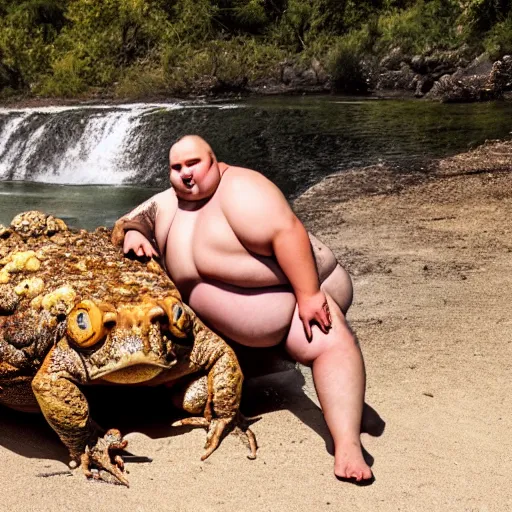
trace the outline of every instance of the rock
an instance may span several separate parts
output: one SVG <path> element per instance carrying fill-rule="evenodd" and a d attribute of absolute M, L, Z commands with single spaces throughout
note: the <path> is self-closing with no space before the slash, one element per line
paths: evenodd
<path fill-rule="evenodd" d="M 417 73 L 425 74 L 427 70 L 424 57 L 420 55 L 416 55 L 412 57 L 410 65 L 413 71 Z"/>
<path fill-rule="evenodd" d="M 295 72 L 294 68 L 290 65 L 289 64 L 285 64 L 282 68 L 281 75 L 281 80 L 285 85 L 289 85 L 295 78 Z"/>
<path fill-rule="evenodd" d="M 415 74 L 411 68 L 406 62 L 402 62 L 399 71 L 387 71 L 381 72 L 377 78 L 377 89 L 386 89 L 390 90 L 399 89 L 412 91 L 416 89 L 416 84 L 417 80 Z"/>
<path fill-rule="evenodd" d="M 394 47 L 390 52 L 390 53 L 383 57 L 380 62 L 378 66 L 387 70 L 392 70 L 397 71 L 400 69 L 402 61 L 404 60 L 404 55 L 400 47 Z"/>
<path fill-rule="evenodd" d="M 422 97 L 431 90 L 435 82 L 431 76 L 427 75 L 426 76 L 416 75 L 416 82 L 415 97 Z"/>
<path fill-rule="evenodd" d="M 328 74 L 327 73 L 319 61 L 315 58 L 313 58 L 311 62 L 311 68 L 314 72 L 316 76 L 317 83 L 323 83 L 327 82 L 328 78 Z"/>

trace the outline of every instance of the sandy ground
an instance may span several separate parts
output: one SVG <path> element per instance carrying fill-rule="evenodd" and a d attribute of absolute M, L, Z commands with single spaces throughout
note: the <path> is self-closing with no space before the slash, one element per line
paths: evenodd
<path fill-rule="evenodd" d="M 336 481 L 332 473 L 331 443 L 320 410 L 316 404 L 308 371 L 291 370 L 248 381 L 243 411 L 262 416 L 253 426 L 260 445 L 257 461 L 246 459 L 247 447 L 234 434 L 225 439 L 217 452 L 205 462 L 199 462 L 205 431 L 172 429 L 166 401 L 156 395 L 132 396 L 124 403 L 111 396 L 100 415 L 128 432 L 131 452 L 154 458 L 152 463 L 128 464 L 130 488 L 86 481 L 78 471 L 68 472 L 66 451 L 41 418 L 1 409 L 0 434 L 0 511 L 104 511 L 115 510 L 146 511 L 325 511 L 332 510 L 399 511 L 445 510 L 454 511 L 512 511 L 512 491 L 510 484 L 512 443 L 506 433 L 511 431 L 512 295 L 512 144 L 490 144 L 475 152 L 434 164 L 427 174 L 414 176 L 395 170 L 376 168 L 330 177 L 297 199 L 295 208 L 311 230 L 331 246 L 353 275 L 356 296 L 348 317 L 362 344 L 368 372 L 367 401 L 387 425 L 380 437 L 362 436 L 376 479 L 372 486 L 360 487 Z"/>

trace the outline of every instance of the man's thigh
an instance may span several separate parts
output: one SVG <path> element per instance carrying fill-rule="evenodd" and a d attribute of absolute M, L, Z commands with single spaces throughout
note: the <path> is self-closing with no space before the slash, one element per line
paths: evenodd
<path fill-rule="evenodd" d="M 355 342 L 354 336 L 341 310 L 335 301 L 328 294 L 327 296 L 332 322 L 331 328 L 327 333 L 323 333 L 318 326 L 312 324 L 312 339 L 310 342 L 306 337 L 303 324 L 298 314 L 298 309 L 296 306 L 293 316 L 289 332 L 285 342 L 285 347 L 290 356 L 298 362 L 307 366 L 311 365 L 316 358 L 323 353 L 334 348 L 343 350 L 344 346 Z"/>

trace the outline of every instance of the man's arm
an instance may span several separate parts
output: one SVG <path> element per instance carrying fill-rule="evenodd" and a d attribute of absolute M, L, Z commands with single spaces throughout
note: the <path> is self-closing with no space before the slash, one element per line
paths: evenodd
<path fill-rule="evenodd" d="M 259 173 L 244 170 L 227 176 L 229 180 L 223 190 L 222 207 L 227 219 L 235 233 L 247 249 L 261 255 L 274 256 L 290 282 L 297 300 L 299 315 L 303 323 L 306 335 L 311 340 L 311 323 L 316 322 L 324 333 L 330 328 L 331 320 L 325 295 L 321 290 L 317 271 L 307 231 L 291 209 L 284 196 L 276 186 Z"/>
<path fill-rule="evenodd" d="M 121 218 L 115 223 L 112 235 L 112 242 L 116 245 L 122 245 L 125 254 L 132 250 L 139 256 L 145 255 L 149 257 L 156 256 L 164 250 L 168 232 L 178 203 L 173 189 L 168 189 L 152 197 Z"/>

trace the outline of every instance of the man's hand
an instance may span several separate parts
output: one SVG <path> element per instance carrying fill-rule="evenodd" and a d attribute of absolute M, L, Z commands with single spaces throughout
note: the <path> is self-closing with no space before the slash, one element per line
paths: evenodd
<path fill-rule="evenodd" d="M 154 256 L 158 256 L 158 254 L 153 247 L 146 237 L 139 232 L 135 230 L 128 230 L 125 234 L 123 246 L 123 250 L 126 255 L 131 249 L 138 256 L 145 256 L 150 258 Z"/>
<path fill-rule="evenodd" d="M 312 337 L 311 322 L 315 322 L 326 335 L 331 327 L 331 317 L 326 296 L 320 289 L 318 292 L 313 295 L 306 297 L 297 297 L 298 311 L 299 316 L 303 324 L 306 336 L 308 341 L 312 341 Z"/>

